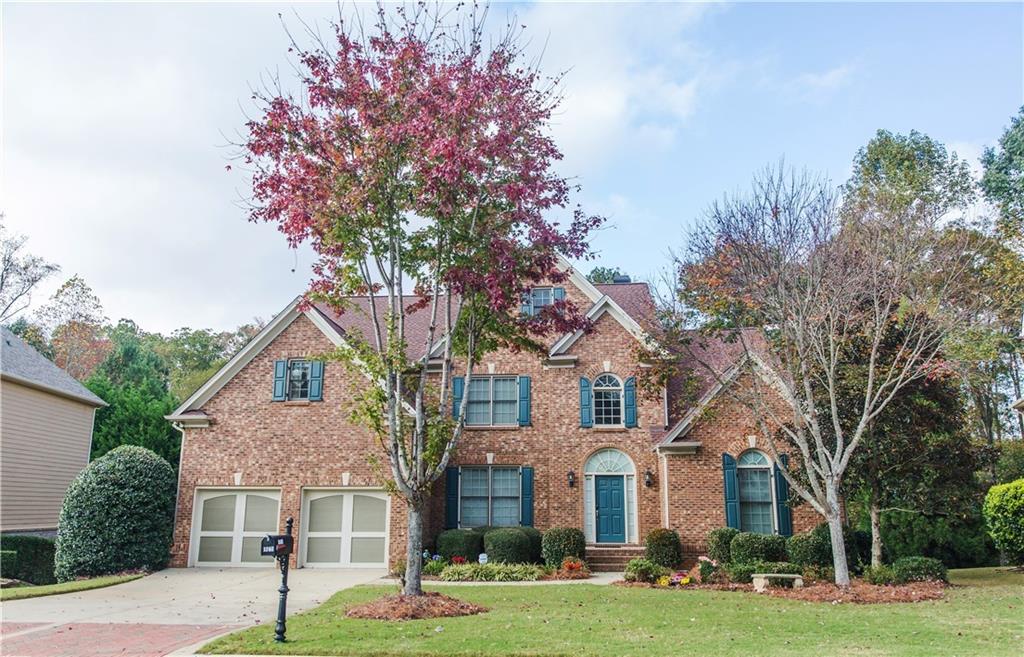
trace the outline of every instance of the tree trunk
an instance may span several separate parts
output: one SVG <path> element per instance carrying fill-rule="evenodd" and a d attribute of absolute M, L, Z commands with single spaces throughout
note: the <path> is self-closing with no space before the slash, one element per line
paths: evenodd
<path fill-rule="evenodd" d="M 871 565 L 873 569 L 882 566 L 882 559 L 883 543 L 881 535 L 880 519 L 881 511 L 876 495 L 872 494 L 870 504 L 871 540 Z"/>
<path fill-rule="evenodd" d="M 841 507 L 836 483 L 832 481 L 825 481 L 828 512 L 827 520 L 829 527 L 833 558 L 833 565 L 836 585 L 845 588 L 850 587 L 850 577 L 844 540 Z"/>
<path fill-rule="evenodd" d="M 405 574 L 403 591 L 403 595 L 419 596 L 423 594 L 422 586 L 423 544 L 424 506 L 423 500 L 407 500 L 407 549 Z"/>

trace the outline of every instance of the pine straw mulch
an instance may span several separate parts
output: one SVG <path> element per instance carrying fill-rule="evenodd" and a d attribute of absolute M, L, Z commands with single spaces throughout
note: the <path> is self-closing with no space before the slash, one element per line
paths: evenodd
<path fill-rule="evenodd" d="M 769 587 L 764 593 L 770 596 L 804 601 L 837 604 L 845 603 L 862 604 L 897 603 L 916 602 L 943 599 L 947 585 L 941 582 L 914 582 L 903 585 L 879 586 L 869 584 L 861 580 L 854 580 L 849 589 L 842 589 L 828 582 L 813 582 L 801 588 Z M 705 590 L 754 592 L 752 584 L 718 583 L 694 584 L 682 587 L 672 587 L 664 590 Z M 631 588 L 660 588 L 646 583 L 618 581 L 613 585 Z"/>
<path fill-rule="evenodd" d="M 364 604 L 349 608 L 345 615 L 350 618 L 399 621 L 475 615 L 487 612 L 488 608 L 452 598 L 437 592 L 426 592 L 420 596 L 410 596 L 398 594 L 385 596 Z"/>

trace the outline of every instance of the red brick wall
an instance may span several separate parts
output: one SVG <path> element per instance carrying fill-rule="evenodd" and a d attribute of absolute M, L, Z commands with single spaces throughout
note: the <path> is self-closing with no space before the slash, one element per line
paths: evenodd
<path fill-rule="evenodd" d="M 331 351 L 334 346 L 310 320 L 301 315 L 202 407 L 214 422 L 210 428 L 186 430 L 182 454 L 178 509 L 172 548 L 174 567 L 187 565 L 195 489 L 201 486 L 234 487 L 234 473 L 242 472 L 240 488 L 269 486 L 281 489 L 281 528 L 287 516 L 294 516 L 296 537 L 303 520 L 300 516 L 302 486 L 342 486 L 342 472 L 350 472 L 349 486 L 377 486 L 381 482 L 370 466 L 369 455 L 381 455 L 380 446 L 370 432 L 348 420 L 353 390 L 368 383 L 365 378 L 354 378 L 340 362 L 325 363 L 323 402 L 271 402 L 274 360 L 314 356 Z M 391 497 L 391 555 L 404 553 L 405 507 L 400 498 Z"/>

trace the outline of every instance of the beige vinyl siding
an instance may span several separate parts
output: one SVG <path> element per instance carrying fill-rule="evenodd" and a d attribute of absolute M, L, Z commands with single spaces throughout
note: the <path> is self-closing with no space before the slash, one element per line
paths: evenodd
<path fill-rule="evenodd" d="M 92 406 L 5 380 L 0 388 L 0 531 L 55 528 L 66 488 L 78 472 L 88 464 L 94 413 Z"/>

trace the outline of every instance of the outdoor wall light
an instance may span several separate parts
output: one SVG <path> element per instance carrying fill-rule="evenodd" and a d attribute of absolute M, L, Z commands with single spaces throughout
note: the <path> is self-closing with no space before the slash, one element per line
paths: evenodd
<path fill-rule="evenodd" d="M 576 479 L 574 471 L 572 469 L 567 473 L 568 485 L 570 488 L 574 487 Z"/>
<path fill-rule="evenodd" d="M 645 486 L 649 488 L 653 486 L 654 482 L 654 476 L 650 469 L 647 469 L 644 474 L 644 482 Z"/>

